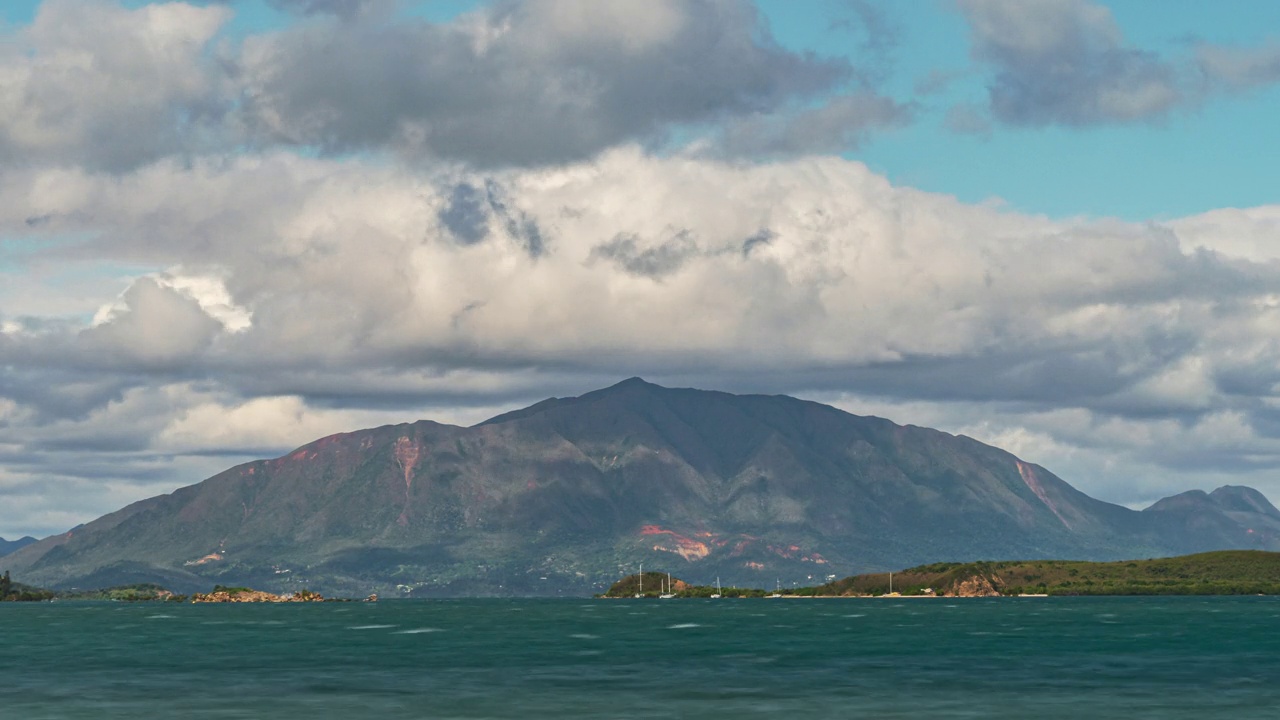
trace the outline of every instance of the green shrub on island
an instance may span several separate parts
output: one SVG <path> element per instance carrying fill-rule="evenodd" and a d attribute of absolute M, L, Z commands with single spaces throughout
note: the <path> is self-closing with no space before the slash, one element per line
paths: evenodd
<path fill-rule="evenodd" d="M 15 602 L 27 602 L 51 600 L 56 596 L 50 591 L 20 584 L 12 580 L 7 570 L 0 578 L 0 601 Z"/>
<path fill-rule="evenodd" d="M 1280 595 L 1280 553 L 1257 551 L 1219 551 L 1171 558 L 1110 562 L 1094 562 L 1053 560 L 958 563 L 937 563 L 910 568 L 893 574 L 893 589 L 903 595 L 921 594 L 927 587 L 938 594 L 1019 595 Z M 817 588 L 817 594 L 842 596 L 877 595 L 888 593 L 888 573 L 848 577 Z"/>
<path fill-rule="evenodd" d="M 938 562 L 899 571 L 856 575 L 819 586 L 779 589 L 776 594 L 795 597 L 861 597 L 894 594 L 904 596 L 1135 595 L 1280 595 L 1280 553 L 1246 550 L 1213 552 L 1169 558 L 1111 562 L 1064 561 L 1060 560 L 1018 561 Z M 633 574 L 620 580 L 600 597 L 619 598 L 635 597 L 658 598 L 668 576 L 662 572 L 645 572 L 643 578 Z M 717 591 L 714 586 L 695 586 L 673 579 L 675 598 L 708 598 Z M 726 587 L 720 591 L 722 597 L 766 597 L 776 593 L 767 590 Z"/>
<path fill-rule="evenodd" d="M 717 593 L 725 598 L 748 597 L 764 597 L 767 593 L 760 589 L 729 587 L 723 587 L 718 590 L 714 585 L 691 585 L 682 580 L 672 577 L 668 593 L 668 576 L 666 572 L 653 571 L 627 576 L 616 582 L 604 593 L 597 597 L 616 598 L 630 598 L 638 596 L 644 598 L 658 598 L 665 594 L 669 594 L 677 598 L 709 598 Z"/>

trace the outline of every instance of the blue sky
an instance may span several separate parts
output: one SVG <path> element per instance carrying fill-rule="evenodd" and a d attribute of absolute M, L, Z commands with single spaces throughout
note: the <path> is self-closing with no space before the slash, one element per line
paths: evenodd
<path fill-rule="evenodd" d="M 196 482 L 238 461 L 274 455 L 329 433 L 420 418 L 467 424 L 547 397 L 579 394 L 636 374 L 661 384 L 800 395 L 847 409 L 974 436 L 1042 464 L 1095 497 L 1136 507 L 1185 489 L 1247 483 L 1280 499 L 1280 180 L 1271 147 L 1280 110 L 1280 2 L 1107 2 L 1103 0 L 502 0 L 234 0 L 194 3 L 135 0 L 28 0 L 0 4 L 0 519 L 0 537 L 57 532 L 146 496 Z"/>
<path fill-rule="evenodd" d="M 907 128 L 879 137 L 858 152 L 848 154 L 900 183 L 957 196 L 971 202 L 999 197 L 1021 210 L 1059 216 L 1116 216 L 1128 219 L 1171 218 L 1228 206 L 1250 206 L 1274 201 L 1280 181 L 1280 166 L 1259 150 L 1280 117 L 1280 87 L 1215 99 L 1205 105 L 1161 120 L 1120 126 L 1077 128 L 996 128 L 986 137 L 963 136 L 946 130 L 942 121 L 947 102 L 982 102 L 986 80 L 970 58 L 970 44 L 965 19 L 946 0 L 910 0 L 899 3 L 874 3 L 899 34 L 901 43 L 891 51 L 892 71 L 886 86 L 899 97 L 909 97 L 915 84 L 937 70 L 959 76 L 942 96 L 925 100 L 920 119 Z M 1173 58 L 1185 57 L 1194 41 L 1253 46 L 1275 39 L 1280 32 L 1280 4 L 1263 0 L 1231 2 L 1226 8 L 1192 0 L 1158 1 L 1105 2 L 1129 44 Z M 829 55 L 850 55 L 849 32 L 831 29 L 831 17 L 840 15 L 846 3 L 767 1 L 759 3 L 777 39 L 788 46 Z"/>

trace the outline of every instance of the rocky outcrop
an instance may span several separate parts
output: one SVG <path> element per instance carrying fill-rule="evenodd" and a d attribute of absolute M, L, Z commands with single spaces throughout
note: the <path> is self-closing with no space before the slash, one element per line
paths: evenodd
<path fill-rule="evenodd" d="M 994 575 L 990 577 L 975 575 L 955 583 L 950 591 L 942 593 L 947 597 L 987 597 L 1000 596 L 1001 592 L 996 587 L 1004 584 L 1000 577 Z"/>

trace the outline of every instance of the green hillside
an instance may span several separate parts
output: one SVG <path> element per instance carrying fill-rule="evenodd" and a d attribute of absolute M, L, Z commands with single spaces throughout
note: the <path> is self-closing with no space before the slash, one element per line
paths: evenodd
<path fill-rule="evenodd" d="M 1004 595 L 1033 594 L 1064 595 L 1207 595 L 1280 594 L 1280 553 L 1259 551 L 1219 551 L 1169 558 L 1114 562 L 1057 561 L 1052 560 L 958 563 L 938 563 L 910 568 L 893 574 L 893 590 L 904 595 L 926 594 L 926 588 L 940 595 L 961 594 L 962 585 L 974 589 L 991 590 Z M 853 576 L 805 591 L 801 594 L 849 596 L 883 594 L 889 592 L 889 574 L 881 573 Z"/>

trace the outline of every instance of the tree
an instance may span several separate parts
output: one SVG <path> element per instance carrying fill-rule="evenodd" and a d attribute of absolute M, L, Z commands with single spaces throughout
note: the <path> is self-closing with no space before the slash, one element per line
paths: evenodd
<path fill-rule="evenodd" d="M 9 571 L 5 570 L 3 577 L 0 577 L 0 600 L 6 599 L 10 592 L 12 584 Z"/>

